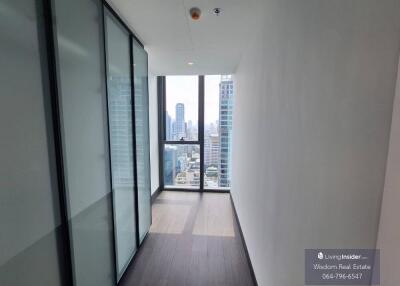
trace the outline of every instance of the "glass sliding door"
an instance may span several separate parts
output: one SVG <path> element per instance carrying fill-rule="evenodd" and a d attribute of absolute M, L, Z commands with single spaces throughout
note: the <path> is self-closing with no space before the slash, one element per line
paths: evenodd
<path fill-rule="evenodd" d="M 53 286 L 116 286 L 151 225 L 148 77 L 147 53 L 133 37 L 131 32 L 115 15 L 103 0 L 2 0 L 0 4 L 0 128 L 2 132 L 0 143 L 0 223 L 4 231 L 0 233 L 0 285 L 15 286 L 36 285 Z"/>
<path fill-rule="evenodd" d="M 49 92 L 49 76 L 47 70 L 46 48 L 44 40 L 44 28 L 41 1 L 29 0 L 6 0 L 0 2 L 0 128 L 1 132 L 0 153 L 0 285 L 18 286 L 31 285 L 68 285 L 61 242 L 63 237 L 58 192 L 58 185 L 55 158 L 55 149 L 52 130 L 51 96 Z"/>
<path fill-rule="evenodd" d="M 139 220 L 139 239 L 141 243 L 145 237 L 151 225 L 151 197 L 150 174 L 149 117 L 148 80 L 148 58 L 147 53 L 139 43 L 132 37 L 133 68 L 134 82 L 134 101 L 135 123 L 136 149 L 137 181 L 138 216 Z"/>
<path fill-rule="evenodd" d="M 105 73 L 102 2 L 95 0 L 54 0 L 56 25 L 56 44 L 58 56 L 59 84 L 63 148 L 69 222 L 74 282 L 74 286 L 105 286 L 116 285 L 115 268 L 110 176 L 110 160 L 108 140 L 107 106 L 105 82 Z"/>
<path fill-rule="evenodd" d="M 134 182 L 133 145 L 132 122 L 131 85 L 130 60 L 130 37 L 129 32 L 124 29 L 107 9 L 105 14 L 106 34 L 107 74 L 108 101 L 110 141 L 111 147 L 112 179 L 112 190 L 113 194 L 115 235 L 118 280 L 120 278 L 130 261 L 136 251 L 137 242 L 136 237 Z"/>

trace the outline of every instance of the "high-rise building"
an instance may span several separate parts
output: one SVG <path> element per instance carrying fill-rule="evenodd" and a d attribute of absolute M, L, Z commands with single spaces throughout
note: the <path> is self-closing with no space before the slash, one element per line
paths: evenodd
<path fill-rule="evenodd" d="M 167 140 L 171 140 L 173 139 L 172 136 L 172 119 L 170 115 L 169 115 L 167 111 L 166 114 L 166 119 L 165 123 L 166 127 L 165 125 L 166 138 Z"/>
<path fill-rule="evenodd" d="M 233 101 L 233 81 L 232 76 L 226 75 L 221 77 L 220 87 L 219 94 L 219 132 L 220 144 L 219 149 L 220 155 L 219 172 L 220 170 L 219 187 L 230 187 L 231 158 L 230 154 L 232 138 L 232 123 Z"/>
<path fill-rule="evenodd" d="M 176 131 L 175 129 L 176 140 L 180 140 L 182 138 L 186 138 L 186 133 L 185 114 L 185 107 L 183 103 L 177 103 L 176 106 Z"/>
<path fill-rule="evenodd" d="M 219 145 L 219 134 L 207 134 L 204 141 L 204 161 L 205 167 L 204 185 L 207 187 L 211 187 L 218 188 L 218 179 L 219 157 L 220 148 Z"/>
<path fill-rule="evenodd" d="M 193 137 L 193 125 L 192 120 L 189 120 L 186 126 L 187 140 L 191 140 L 195 139 Z"/>
<path fill-rule="evenodd" d="M 205 168 L 209 167 L 210 166 L 218 167 L 219 163 L 219 148 L 220 150 L 219 143 L 219 135 L 217 134 L 210 134 L 205 137 L 204 142 L 204 160 Z"/>
<path fill-rule="evenodd" d="M 173 185 L 176 175 L 178 166 L 177 165 L 177 147 L 175 146 L 171 146 L 167 145 L 164 152 L 164 184 L 167 185 Z"/>

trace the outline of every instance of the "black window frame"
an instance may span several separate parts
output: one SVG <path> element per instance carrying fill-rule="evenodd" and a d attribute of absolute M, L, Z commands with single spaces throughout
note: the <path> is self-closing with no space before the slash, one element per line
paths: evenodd
<path fill-rule="evenodd" d="M 160 189 L 166 191 L 179 191 L 202 192 L 230 193 L 230 188 L 204 188 L 204 176 L 205 172 L 204 167 L 204 118 L 205 112 L 204 108 L 205 96 L 205 75 L 198 75 L 198 136 L 197 140 L 184 140 L 180 141 L 174 140 L 166 140 L 166 116 L 167 112 L 166 107 L 166 76 L 157 76 L 157 92 L 158 114 L 158 125 L 159 169 L 159 181 Z M 200 145 L 200 184 L 198 188 L 193 188 L 189 187 L 185 188 L 181 187 L 166 186 L 164 180 L 164 155 L 165 145 Z"/>

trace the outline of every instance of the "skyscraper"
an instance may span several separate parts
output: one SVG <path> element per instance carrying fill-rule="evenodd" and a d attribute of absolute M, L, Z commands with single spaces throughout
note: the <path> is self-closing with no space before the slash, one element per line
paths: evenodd
<path fill-rule="evenodd" d="M 220 151 L 219 142 L 219 134 L 210 134 L 205 137 L 204 144 L 204 165 L 205 171 L 204 182 L 204 186 L 209 187 L 213 187 L 218 188 L 218 170 L 220 162 L 219 163 L 220 159 L 219 155 Z"/>
<path fill-rule="evenodd" d="M 164 184 L 167 185 L 174 185 L 174 181 L 176 176 L 177 170 L 177 148 L 176 146 L 166 145 L 166 147 L 164 153 Z"/>
<path fill-rule="evenodd" d="M 230 171 L 231 159 L 230 154 L 232 138 L 232 123 L 233 101 L 233 81 L 231 75 L 226 75 L 221 77 L 220 87 L 219 94 L 219 127 L 220 149 L 219 148 L 220 155 L 220 159 L 219 168 L 220 174 L 219 183 L 220 187 L 230 187 Z"/>
<path fill-rule="evenodd" d="M 175 140 L 179 140 L 182 138 L 186 138 L 186 134 L 185 115 L 185 108 L 183 103 L 177 103 L 176 106 L 176 128 L 175 132 L 176 137 Z"/>
<path fill-rule="evenodd" d="M 194 139 L 193 136 L 193 124 L 191 120 L 189 120 L 186 126 L 187 139 L 189 140 L 193 140 Z"/>
<path fill-rule="evenodd" d="M 210 166 L 218 167 L 219 163 L 219 154 L 220 150 L 219 143 L 219 135 L 217 134 L 211 134 L 207 136 L 206 136 L 204 140 L 204 160 L 205 168 L 209 167 Z"/>
<path fill-rule="evenodd" d="M 165 125 L 166 139 L 168 140 L 172 140 L 173 138 L 172 139 L 172 134 L 173 130 L 172 129 L 172 119 L 170 115 L 169 115 L 167 111 L 166 114 L 166 119 L 165 123 L 166 127 Z"/>

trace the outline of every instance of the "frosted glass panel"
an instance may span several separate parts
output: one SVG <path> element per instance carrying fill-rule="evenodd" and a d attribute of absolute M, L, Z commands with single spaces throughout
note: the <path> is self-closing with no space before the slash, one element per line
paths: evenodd
<path fill-rule="evenodd" d="M 147 53 L 133 38 L 134 79 L 135 105 L 136 147 L 137 173 L 139 217 L 139 233 L 140 241 L 141 243 L 148 231 L 151 223 L 151 212 L 150 197 L 151 193 L 150 184 L 150 165 L 149 134 L 148 81 L 148 76 Z"/>
<path fill-rule="evenodd" d="M 37 285 L 51 286 L 64 285 L 63 258 L 60 250 L 60 216 L 58 204 L 58 194 L 51 120 L 50 97 L 48 90 L 48 78 L 46 73 L 45 50 L 43 39 L 42 8 L 36 0 L 1 0 L 0 5 L 0 126 L 1 134 L 0 149 L 0 285 L 14 286 Z"/>
<path fill-rule="evenodd" d="M 128 32 L 116 22 L 115 18 L 107 11 L 106 16 L 107 62 L 107 77 L 109 118 L 111 150 L 112 176 L 112 185 L 114 208 L 114 217 L 116 245 L 117 265 L 118 276 L 120 278 L 136 250 L 135 198 L 134 195 L 133 158 L 132 116 L 131 93 L 130 62 L 130 40 Z"/>
<path fill-rule="evenodd" d="M 64 163 L 68 200 L 68 213 L 70 221 L 71 247 L 73 258 L 73 273 L 76 286 L 107 286 L 115 284 L 115 268 L 113 250 L 113 238 L 112 215 L 107 116 L 107 105 L 105 88 L 104 45 L 102 27 L 102 12 L 101 1 L 89 0 L 55 0 L 58 54 L 59 58 L 60 98 L 63 132 Z"/>

